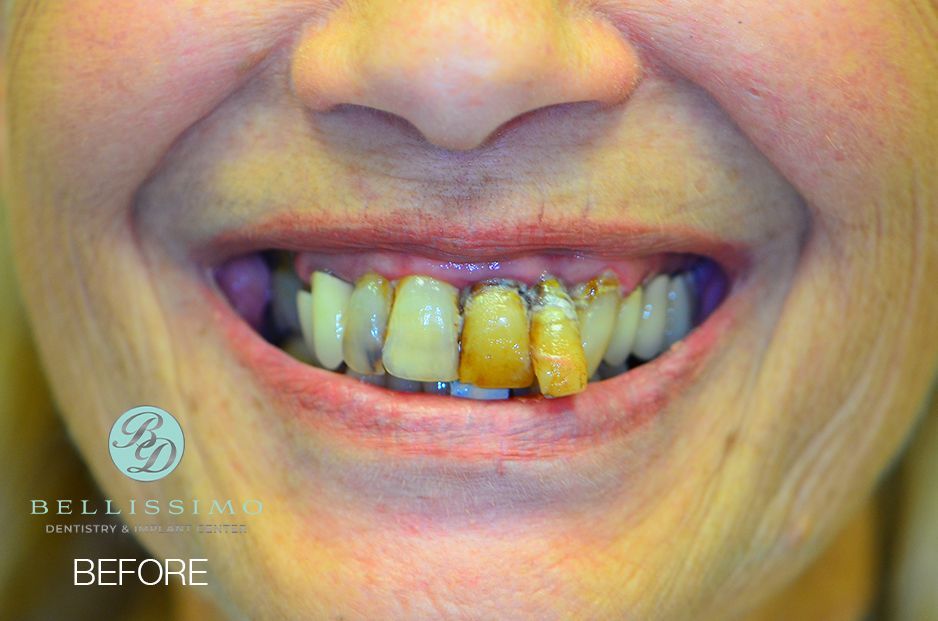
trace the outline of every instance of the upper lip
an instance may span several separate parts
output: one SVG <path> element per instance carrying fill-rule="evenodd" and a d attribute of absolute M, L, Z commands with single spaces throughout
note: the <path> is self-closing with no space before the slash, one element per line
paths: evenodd
<path fill-rule="evenodd" d="M 686 227 L 663 228 L 622 221 L 616 223 L 566 222 L 533 222 L 525 229 L 498 224 L 488 225 L 465 224 L 457 220 L 436 224 L 393 216 L 373 218 L 366 223 L 340 223 L 331 218 L 287 214 L 260 218 L 250 223 L 228 228 L 194 244 L 193 257 L 200 264 L 214 266 L 238 254 L 267 249 L 348 252 L 381 250 L 403 252 L 436 260 L 466 263 L 504 260 L 521 256 L 545 253 L 558 254 L 570 253 L 613 258 L 628 258 L 660 253 L 684 253 L 706 256 L 716 261 L 733 281 L 742 276 L 750 265 L 750 253 L 744 245 L 716 238 L 711 235 Z"/>

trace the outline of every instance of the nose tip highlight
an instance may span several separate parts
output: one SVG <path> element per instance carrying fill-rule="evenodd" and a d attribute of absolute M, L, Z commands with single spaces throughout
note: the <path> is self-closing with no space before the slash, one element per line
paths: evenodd
<path fill-rule="evenodd" d="M 384 3 L 377 1 L 339 9 L 324 25 L 306 31 L 294 52 L 290 69 L 294 93 L 310 109 L 321 113 L 341 104 L 354 104 L 374 108 L 402 117 L 416 127 L 428 142 L 449 150 L 469 150 L 479 147 L 498 127 L 530 111 L 557 104 L 592 101 L 612 105 L 626 100 L 639 80 L 641 67 L 635 50 L 608 21 L 558 8 L 556 2 L 507 3 L 494 0 L 475 2 L 424 2 L 407 0 Z"/>

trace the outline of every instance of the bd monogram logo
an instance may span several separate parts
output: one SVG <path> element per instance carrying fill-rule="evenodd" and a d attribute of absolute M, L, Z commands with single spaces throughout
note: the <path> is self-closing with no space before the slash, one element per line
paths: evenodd
<path fill-rule="evenodd" d="M 112 460 L 117 468 L 127 476 L 138 481 L 153 481 L 163 478 L 175 469 L 182 457 L 184 449 L 184 438 L 181 427 L 172 415 L 158 407 L 148 406 L 140 406 L 124 412 L 114 423 L 109 434 L 109 449 Z"/>

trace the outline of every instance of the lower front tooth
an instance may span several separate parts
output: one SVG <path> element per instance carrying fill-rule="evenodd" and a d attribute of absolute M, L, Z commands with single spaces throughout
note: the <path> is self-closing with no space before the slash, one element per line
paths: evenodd
<path fill-rule="evenodd" d="M 592 377 L 598 368 L 610 342 L 615 326 L 620 297 L 618 280 L 613 274 L 606 274 L 578 286 L 573 292 L 573 300 L 576 305 L 582 344 L 587 364 L 587 374 Z"/>
<path fill-rule="evenodd" d="M 382 387 L 386 386 L 386 375 L 361 374 L 351 369 L 346 369 L 345 374 L 362 382 Z"/>
<path fill-rule="evenodd" d="M 655 357 L 663 350 L 667 305 L 667 295 L 669 280 L 668 275 L 657 275 L 644 289 L 642 314 L 640 319 L 633 348 L 633 354 L 644 361 Z"/>
<path fill-rule="evenodd" d="M 403 392 L 407 392 L 414 393 L 423 392 L 423 386 L 422 382 L 405 379 L 391 375 L 386 375 L 386 387 L 392 390 Z"/>
<path fill-rule="evenodd" d="M 387 372 L 400 378 L 423 382 L 456 380 L 458 376 L 459 354 L 459 337 L 461 326 L 461 319 L 457 302 L 458 293 L 455 287 L 430 277 L 420 276 L 409 276 L 402 279 L 396 289 L 383 350 L 383 362 Z"/>
<path fill-rule="evenodd" d="M 422 382 L 423 392 L 430 394 L 444 395 L 448 395 L 450 390 L 450 382 Z"/>
<path fill-rule="evenodd" d="M 308 364 L 313 364 L 314 362 L 312 354 L 304 339 L 301 337 L 294 336 L 287 339 L 282 348 L 285 352 L 295 359 Z"/>
<path fill-rule="evenodd" d="M 482 388 L 518 388 L 531 385 L 534 377 L 530 359 L 529 344 L 529 325 L 526 306 L 517 290 L 512 287 L 499 284 L 482 283 L 473 288 L 465 302 L 459 373 L 460 382 Z"/>
<path fill-rule="evenodd" d="M 327 369 L 337 369 L 343 362 L 342 339 L 343 341 L 346 308 L 353 289 L 352 285 L 330 274 L 318 271 L 313 274 L 311 282 L 313 343 L 315 347 L 315 355 L 321 365 Z"/>
<path fill-rule="evenodd" d="M 381 354 L 391 305 L 392 291 L 390 283 L 383 277 L 370 271 L 358 280 L 349 300 L 343 345 L 343 355 L 347 366 L 358 373 L 379 375 L 384 373 Z"/>
<path fill-rule="evenodd" d="M 584 391 L 588 382 L 587 364 L 581 340 L 577 317 L 573 304 L 563 287 L 556 279 L 544 276 L 531 292 L 531 355 L 535 374 L 542 394 L 549 397 L 561 397 Z"/>
<path fill-rule="evenodd" d="M 665 330 L 665 341 L 664 348 L 666 349 L 676 342 L 684 338 L 690 330 L 693 311 L 693 301 L 686 275 L 682 274 L 670 279 L 667 296 L 668 300 L 667 314 Z"/>
<path fill-rule="evenodd" d="M 451 396 L 462 398 L 480 400 L 499 400 L 508 399 L 510 395 L 510 390 L 506 388 L 496 389 L 488 389 L 456 381 L 458 382 L 452 382 L 450 389 Z"/>

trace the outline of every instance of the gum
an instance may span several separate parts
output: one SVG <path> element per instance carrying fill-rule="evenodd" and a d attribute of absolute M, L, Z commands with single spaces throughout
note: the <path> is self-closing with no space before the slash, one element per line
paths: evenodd
<path fill-rule="evenodd" d="M 640 258 L 616 259 L 569 254 L 551 254 L 513 258 L 502 261 L 470 263 L 446 262 L 400 253 L 378 252 L 333 254 L 304 252 L 296 255 L 294 261 L 296 273 L 303 282 L 308 282 L 312 273 L 318 270 L 329 272 L 349 282 L 354 282 L 369 270 L 374 271 L 391 280 L 414 274 L 430 276 L 451 284 L 459 289 L 487 279 L 509 279 L 533 285 L 543 273 L 549 273 L 569 285 L 588 281 L 608 270 L 616 274 L 625 292 L 633 289 L 651 274 L 676 271 L 688 266 L 688 255 L 658 254 Z"/>

